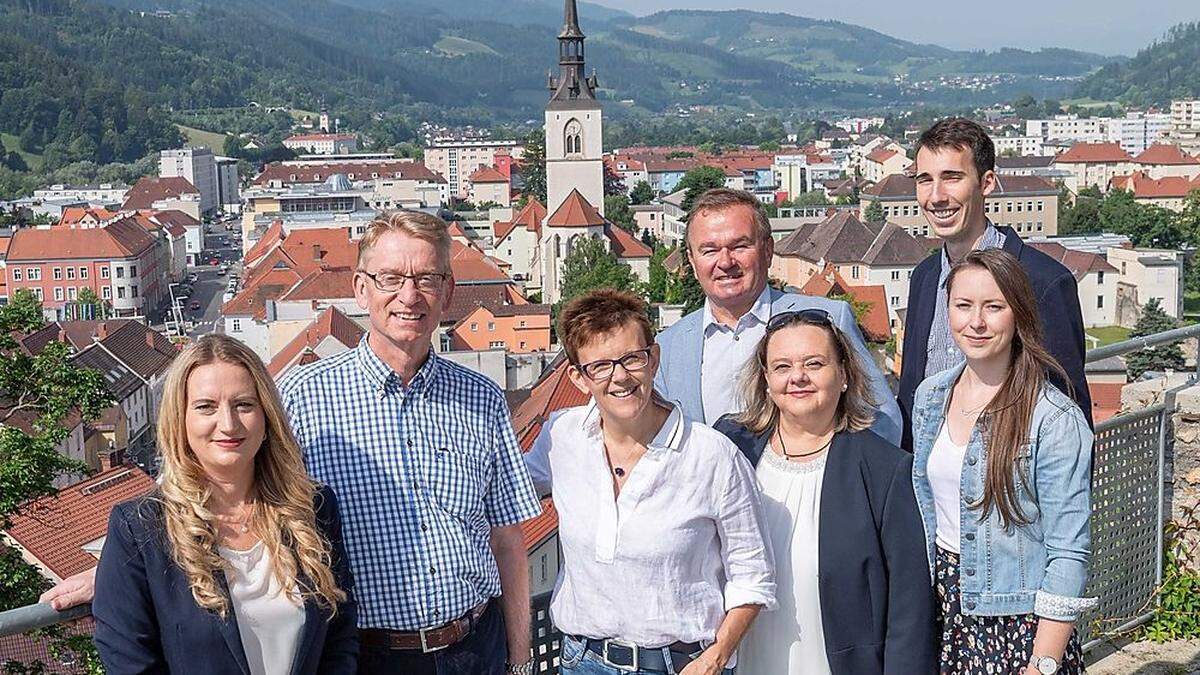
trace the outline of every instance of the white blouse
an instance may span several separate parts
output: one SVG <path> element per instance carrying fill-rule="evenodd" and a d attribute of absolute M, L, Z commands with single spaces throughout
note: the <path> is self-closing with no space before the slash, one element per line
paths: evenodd
<path fill-rule="evenodd" d="M 936 520 L 935 542 L 937 547 L 956 554 L 960 552 L 960 524 L 962 510 L 961 485 L 962 468 L 967 445 L 956 445 L 949 434 L 948 424 L 943 423 L 930 454 L 927 469 L 927 474 L 934 501 Z"/>
<path fill-rule="evenodd" d="M 760 521 L 761 513 L 752 467 L 730 440 L 707 426 L 686 420 L 677 404 L 637 465 L 633 467 L 616 499 L 604 450 L 598 410 L 594 403 L 557 412 L 546 423 L 525 460 L 540 494 L 551 493 L 559 516 L 559 532 L 564 564 L 556 583 L 550 610 L 554 623 L 563 633 L 600 639 L 615 638 L 644 647 L 659 647 L 676 642 L 712 642 L 727 610 L 750 603 L 774 607 L 775 580 Z"/>
<path fill-rule="evenodd" d="M 771 447 L 766 447 L 757 468 L 757 478 L 761 489 L 765 521 L 776 567 L 778 610 L 758 615 L 739 651 L 739 675 L 829 675 L 830 669 L 825 646 L 818 581 L 818 549 L 821 494 L 827 455 L 808 462 L 792 462 L 778 455 Z"/>
<path fill-rule="evenodd" d="M 274 576 L 270 558 L 263 543 L 259 542 L 245 552 L 218 546 L 218 554 L 232 566 L 232 573 L 226 573 L 232 605 L 245 655 L 252 675 L 285 675 L 290 672 L 305 618 L 304 606 L 288 593 L 281 593 L 279 585 Z"/>

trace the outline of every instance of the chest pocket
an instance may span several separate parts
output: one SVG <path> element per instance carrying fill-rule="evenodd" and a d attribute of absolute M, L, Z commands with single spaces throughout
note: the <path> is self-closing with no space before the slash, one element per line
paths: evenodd
<path fill-rule="evenodd" d="M 491 449 L 480 442 L 476 436 L 460 428 L 457 433 L 440 429 L 418 439 L 419 446 L 417 454 L 420 464 L 420 472 L 425 482 L 425 490 L 433 504 L 452 515 L 465 520 L 473 519 L 484 512 L 484 501 L 491 478 Z"/>

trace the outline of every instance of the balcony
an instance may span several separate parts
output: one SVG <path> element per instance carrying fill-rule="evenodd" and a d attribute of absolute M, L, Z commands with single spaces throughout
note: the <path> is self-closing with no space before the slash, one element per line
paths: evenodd
<path fill-rule="evenodd" d="M 1163 579 L 1164 526 L 1171 519 L 1175 438 L 1174 427 L 1180 393 L 1200 382 L 1200 371 L 1170 376 L 1150 405 L 1111 418 L 1096 425 L 1093 473 L 1092 516 L 1093 560 L 1087 596 L 1099 598 L 1099 605 L 1080 621 L 1079 630 L 1085 653 L 1151 620 L 1157 605 L 1156 591 Z M 535 673 L 557 672 L 560 636 L 549 620 L 549 592 L 535 596 L 531 603 Z M 46 605 L 32 605 L 0 613 L 0 638 L 79 619 L 90 615 L 90 607 L 85 606 L 58 613 Z M 1098 348 L 1087 353 L 1086 360 L 1092 362 L 1180 340 L 1200 338 L 1200 324 Z M 1189 404 L 1198 409 L 1185 411 L 1193 417 L 1200 409 L 1200 389 L 1191 389 Z M 58 672 L 74 672 L 71 665 L 63 664 Z"/>

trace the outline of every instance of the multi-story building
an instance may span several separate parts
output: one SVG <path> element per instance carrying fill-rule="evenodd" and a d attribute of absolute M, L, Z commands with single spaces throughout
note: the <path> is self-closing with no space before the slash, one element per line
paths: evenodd
<path fill-rule="evenodd" d="M 1155 179 L 1169 177 L 1183 177 L 1190 180 L 1200 178 L 1200 159 L 1185 153 L 1177 146 L 1168 144 L 1154 144 L 1132 159 L 1131 166 L 1132 170 L 1144 172 L 1148 176 Z"/>
<path fill-rule="evenodd" d="M 296 183 L 288 187 L 256 187 L 245 191 L 242 217 L 243 250 L 250 251 L 276 222 L 281 222 L 287 231 L 306 229 L 346 228 L 355 239 L 364 233 L 367 225 L 378 215 L 379 210 L 371 204 L 375 193 L 369 188 L 355 188 L 343 174 L 334 174 L 321 184 Z"/>
<path fill-rule="evenodd" d="M 89 288 L 101 299 L 110 303 L 116 316 L 144 316 L 156 309 L 165 290 L 159 282 L 167 277 L 167 270 L 161 270 L 156 238 L 131 215 L 98 227 L 77 228 L 61 226 L 43 229 L 33 228 L 18 229 L 13 233 L 5 259 L 6 285 L 10 294 L 26 288 L 41 300 L 48 318 L 59 319 L 65 316 L 83 288 Z"/>
<path fill-rule="evenodd" d="M 1053 241 L 1027 242 L 1042 252 L 1061 263 L 1072 273 L 1076 280 L 1083 323 L 1085 328 L 1116 325 L 1118 269 L 1109 263 L 1102 254 L 1075 250 Z"/>
<path fill-rule="evenodd" d="M 301 154 L 340 155 L 358 152 L 358 140 L 356 135 L 343 133 L 313 133 L 293 135 L 283 140 L 283 145 Z"/>
<path fill-rule="evenodd" d="M 424 153 L 424 166 L 447 179 L 450 190 L 450 196 L 455 199 L 464 200 L 469 198 L 469 177 L 480 165 L 491 166 L 496 164 L 497 153 L 506 153 L 514 160 L 519 160 L 523 153 L 523 147 L 518 140 L 435 138 L 427 144 Z"/>
<path fill-rule="evenodd" d="M 779 192 L 786 193 L 788 200 L 802 193 L 819 189 L 825 181 L 837 179 L 843 175 L 842 167 L 829 156 L 805 153 L 799 154 L 777 155 L 772 166 Z"/>
<path fill-rule="evenodd" d="M 1165 313 L 1177 319 L 1182 318 L 1183 300 L 1183 273 L 1184 255 L 1181 251 L 1140 248 L 1115 248 L 1109 248 L 1106 255 L 1108 262 L 1118 270 L 1117 304 L 1115 321 L 1117 325 L 1133 327 L 1140 316 L 1144 305 L 1152 299 L 1157 299 Z"/>
<path fill-rule="evenodd" d="M 1169 113 L 1145 112 L 1131 112 L 1122 118 L 1112 118 L 1107 121 L 1106 140 L 1117 143 L 1130 154 L 1137 154 L 1154 144 L 1159 142 L 1169 133 L 1171 118 Z"/>
<path fill-rule="evenodd" d="M 1193 99 L 1189 100 L 1176 100 L 1171 102 L 1170 123 L 1167 135 L 1168 142 L 1179 146 L 1183 151 L 1193 155 L 1200 154 L 1200 100 Z"/>
<path fill-rule="evenodd" d="M 511 353 L 526 353 L 551 350 L 550 333 L 551 318 L 550 305 L 542 304 L 513 304 L 496 306 L 479 306 L 448 331 L 452 350 L 481 351 L 491 349 L 503 349 Z"/>
<path fill-rule="evenodd" d="M 510 178 L 495 167 L 485 166 L 477 169 L 469 176 L 468 181 L 470 185 L 468 199 L 476 205 L 491 203 L 506 208 L 512 205 Z"/>
<path fill-rule="evenodd" d="M 370 207 L 379 209 L 435 207 L 450 200 L 446 180 L 419 162 L 386 158 L 356 158 L 331 160 L 297 160 L 268 165 L 253 181 L 251 187 L 277 189 L 321 185 L 337 174 L 343 175 L 355 189 L 368 191 L 370 195 L 366 201 Z"/>
<path fill-rule="evenodd" d="M 862 177 L 868 181 L 875 182 L 883 180 L 886 176 L 903 173 L 914 163 L 902 151 L 885 147 L 876 149 L 864 156 L 861 166 Z"/>
<path fill-rule="evenodd" d="M 200 192 L 200 210 L 202 214 L 210 214 L 218 209 L 220 200 L 216 159 L 212 151 L 206 147 L 190 147 L 181 149 L 161 151 L 159 173 L 160 178 L 184 178 Z"/>
<path fill-rule="evenodd" d="M 226 213 L 239 213 L 241 209 L 240 182 L 238 171 L 238 159 L 229 157 L 217 156 L 215 159 L 217 175 L 218 201 L 219 209 Z"/>
<path fill-rule="evenodd" d="M 98 185 L 84 185 L 80 186 L 64 184 L 56 184 L 35 190 L 33 194 L 33 198 L 41 201 L 68 200 L 85 202 L 92 205 L 107 206 L 118 205 L 124 202 L 126 194 L 131 187 L 122 183 L 103 183 Z"/>
<path fill-rule="evenodd" d="M 1176 212 L 1182 212 L 1187 196 L 1192 192 L 1200 189 L 1200 179 L 1191 179 L 1180 176 L 1170 176 L 1157 179 L 1151 178 L 1140 170 L 1127 176 L 1114 177 L 1111 182 L 1111 188 L 1115 190 L 1124 190 L 1133 193 L 1135 201 L 1164 208 Z"/>
<path fill-rule="evenodd" d="M 1077 192 L 1077 187 L 1074 183 L 1075 175 L 1072 171 L 1054 165 L 1054 156 L 1045 156 L 997 157 L 995 163 L 995 171 L 998 176 L 1036 176 L 1055 184 L 1063 184 L 1073 192 Z"/>
<path fill-rule="evenodd" d="M 1055 157 L 1054 166 L 1070 171 L 1074 177 L 1074 184 L 1078 190 L 1090 186 L 1105 191 L 1113 177 L 1128 173 L 1132 164 L 1132 157 L 1116 143 L 1077 143 L 1069 149 Z"/>
<path fill-rule="evenodd" d="M 1055 235 L 1058 231 L 1057 219 L 1059 191 L 1056 186 L 1041 178 L 1033 176 L 997 176 L 995 189 L 985 200 L 985 212 L 992 223 L 1009 226 L 1022 235 Z M 861 192 L 860 218 L 865 218 L 865 214 L 871 203 L 879 202 L 888 222 L 902 226 L 914 235 L 933 236 L 916 197 L 915 179 L 902 174 L 894 174 Z"/>
<path fill-rule="evenodd" d="M 1106 132 L 1105 119 L 1097 117 L 1089 118 L 1081 118 L 1077 115 L 1071 114 L 1063 114 L 1047 119 L 1034 119 L 1026 120 L 1026 136 L 1035 137 L 1042 139 L 1055 139 L 1086 143 L 1098 143 L 1103 142 L 1107 139 Z"/>
<path fill-rule="evenodd" d="M 185 178 L 179 177 L 160 178 L 150 177 L 142 177 L 128 192 L 126 198 L 121 207 L 121 211 L 144 210 L 175 210 L 183 212 L 199 221 L 202 217 L 201 196 L 197 188 Z"/>
<path fill-rule="evenodd" d="M 991 136 L 995 150 L 996 156 L 1007 155 L 1022 157 L 1027 156 L 1040 156 L 1045 154 L 1042 137 L 1038 136 Z"/>

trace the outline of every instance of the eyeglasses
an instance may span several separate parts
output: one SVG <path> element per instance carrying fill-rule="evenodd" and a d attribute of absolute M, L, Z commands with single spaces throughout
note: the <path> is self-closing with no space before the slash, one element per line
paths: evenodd
<path fill-rule="evenodd" d="M 389 272 L 377 273 L 371 273 L 364 270 L 358 270 L 362 274 L 371 279 L 378 290 L 385 292 L 395 292 L 401 290 L 404 286 L 405 281 L 411 281 L 419 292 L 429 294 L 438 292 L 449 275 L 444 273 L 421 273 L 413 275 L 408 275 Z"/>
<path fill-rule="evenodd" d="M 785 312 L 771 317 L 767 325 L 767 331 L 774 331 L 793 324 L 806 324 L 823 326 L 835 328 L 831 315 L 823 309 L 810 308 L 808 309 Z"/>
<path fill-rule="evenodd" d="M 652 347 L 648 347 L 630 352 L 616 359 L 606 359 L 593 361 L 585 364 L 575 364 L 575 368 L 591 380 L 598 381 L 609 379 L 613 375 L 618 364 L 628 372 L 635 372 L 643 370 L 649 363 Z"/>

